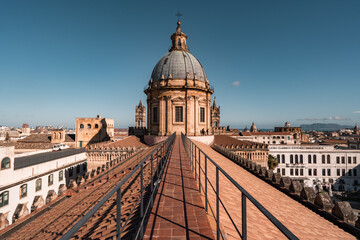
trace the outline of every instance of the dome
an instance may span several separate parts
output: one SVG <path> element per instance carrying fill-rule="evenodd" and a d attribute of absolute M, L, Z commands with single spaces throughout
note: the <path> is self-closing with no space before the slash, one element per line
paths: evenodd
<path fill-rule="evenodd" d="M 152 73 L 151 78 L 153 81 L 157 81 L 161 79 L 170 79 L 168 78 L 177 79 L 194 79 L 202 81 L 207 81 L 206 75 L 204 70 L 197 58 L 187 51 L 183 51 L 175 50 L 176 51 L 171 51 L 164 55 L 159 61 L 156 65 Z"/>

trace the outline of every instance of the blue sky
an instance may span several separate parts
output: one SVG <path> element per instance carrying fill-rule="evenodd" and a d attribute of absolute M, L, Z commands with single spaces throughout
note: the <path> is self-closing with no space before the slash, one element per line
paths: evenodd
<path fill-rule="evenodd" d="M 176 29 L 176 12 L 182 12 L 182 29 L 188 36 L 188 46 L 204 67 L 210 82 L 215 88 L 216 101 L 221 107 L 221 125 L 242 128 L 253 121 L 261 128 L 270 128 L 281 125 L 288 121 L 295 125 L 321 122 L 353 125 L 360 121 L 360 1 L 333 1 L 329 0 L 279 1 L 257 0 L 251 1 L 99 1 L 23 1 L 0 1 L 0 125 L 20 126 L 23 122 L 32 125 L 74 126 L 76 117 L 94 117 L 99 114 L 105 117 L 114 118 L 116 127 L 126 127 L 134 125 L 135 106 L 141 99 L 146 102 L 143 90 L 157 61 L 167 52 L 170 46 L 170 36 Z"/>

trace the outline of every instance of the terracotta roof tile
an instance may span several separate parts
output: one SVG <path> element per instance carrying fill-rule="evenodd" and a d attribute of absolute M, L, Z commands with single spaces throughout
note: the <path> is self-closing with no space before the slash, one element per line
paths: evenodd
<path fill-rule="evenodd" d="M 356 239 L 356 238 L 320 216 L 301 204 L 257 177 L 206 145 L 198 142 L 196 144 L 213 160 L 258 201 L 294 234 L 301 239 Z M 254 206 L 251 202 L 247 201 L 247 213 L 248 239 L 285 239 L 284 235 Z M 241 229 L 241 210 L 238 205 L 241 203 L 241 192 L 237 189 L 220 173 L 220 197 L 235 221 L 239 229 Z M 226 217 L 226 213 L 222 210 L 220 214 L 221 218 L 221 222 L 229 238 L 227 239 L 238 239 L 238 235 L 234 235 L 234 230 L 230 220 Z M 208 175 L 212 184 L 215 185 L 215 168 L 208 164 Z M 216 196 L 213 191 L 208 191 L 210 202 L 215 207 L 215 200 Z"/>

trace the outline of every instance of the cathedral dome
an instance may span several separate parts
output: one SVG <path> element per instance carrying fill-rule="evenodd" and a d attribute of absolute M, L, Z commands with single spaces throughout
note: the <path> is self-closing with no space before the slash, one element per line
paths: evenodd
<path fill-rule="evenodd" d="M 156 65 L 152 73 L 151 77 L 152 81 L 157 81 L 163 79 L 194 79 L 206 82 L 207 80 L 205 72 L 202 66 L 196 57 L 187 51 L 177 50 L 173 50 L 163 56 Z"/>

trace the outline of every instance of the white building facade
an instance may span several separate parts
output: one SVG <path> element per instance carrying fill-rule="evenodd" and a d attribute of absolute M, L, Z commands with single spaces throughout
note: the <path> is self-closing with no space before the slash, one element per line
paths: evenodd
<path fill-rule="evenodd" d="M 287 176 L 293 179 L 301 180 L 307 186 L 313 186 L 319 184 L 326 186 L 332 186 L 332 189 L 342 191 L 347 191 L 358 190 L 360 187 L 359 183 L 360 181 L 359 165 L 360 159 L 360 150 L 335 148 L 334 146 L 328 145 L 302 145 L 295 144 L 291 145 L 269 145 L 269 153 L 278 159 L 279 164 L 275 171 L 279 172 L 282 176 Z"/>
<path fill-rule="evenodd" d="M 14 147 L 0 147 L 0 159 L 1 163 L 0 174 L 0 230 L 18 219 L 43 206 L 53 200 L 64 192 L 71 179 L 75 179 L 86 172 L 86 156 L 84 151 L 71 149 L 58 152 L 53 152 L 37 154 L 18 158 L 14 158 Z"/>

